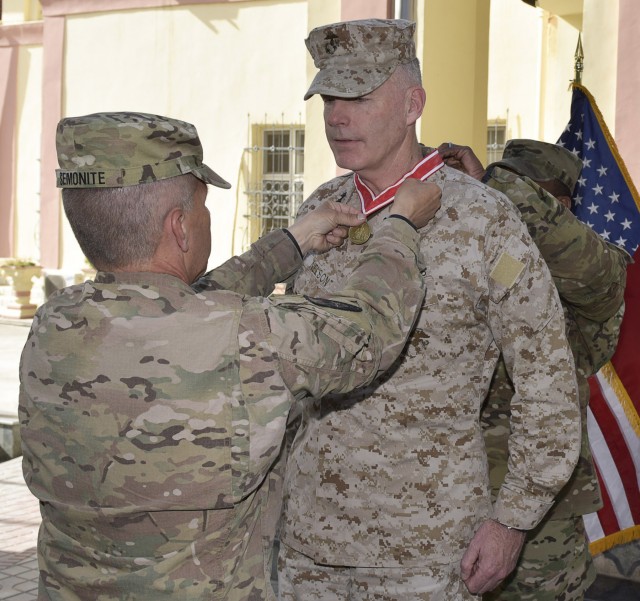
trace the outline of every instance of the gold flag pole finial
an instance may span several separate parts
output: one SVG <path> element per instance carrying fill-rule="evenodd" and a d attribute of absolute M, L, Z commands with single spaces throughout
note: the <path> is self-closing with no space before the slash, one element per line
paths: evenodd
<path fill-rule="evenodd" d="M 584 55 L 581 40 L 581 34 L 579 33 L 578 41 L 574 57 L 575 63 L 575 74 L 574 83 L 581 84 L 582 74 L 583 69 L 584 65 L 583 58 L 584 60 Z"/>

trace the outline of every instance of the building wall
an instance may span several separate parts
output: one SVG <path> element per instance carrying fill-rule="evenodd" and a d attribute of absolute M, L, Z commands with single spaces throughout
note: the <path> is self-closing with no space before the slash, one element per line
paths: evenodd
<path fill-rule="evenodd" d="M 640 97 L 640 38 L 637 34 L 640 30 L 640 13 L 637 0 L 620 0 L 618 49 L 617 58 L 616 104 L 615 119 L 610 125 L 615 128 L 615 138 L 628 170 L 637 187 L 640 187 L 640 121 L 638 117 L 638 104 Z"/>
<path fill-rule="evenodd" d="M 23 0 L 3 0 L 2 5 L 2 24 L 5 25 L 23 23 L 25 18 L 23 7 Z"/>
<path fill-rule="evenodd" d="M 513 2 L 509 0 L 491 0 L 491 15 L 489 57 L 488 106 L 487 116 L 489 120 L 499 119 L 506 122 L 507 129 L 506 138 L 537 137 L 539 124 L 538 107 L 540 95 L 540 85 L 542 29 L 542 12 L 520 2 Z"/>
<path fill-rule="evenodd" d="M 470 146 L 476 150 L 482 161 L 485 157 L 486 131 L 490 4 L 489 0 L 469 0 L 463 3 L 444 0 L 424 0 L 420 5 L 418 16 L 418 30 L 423 42 L 420 55 L 427 98 L 425 110 L 420 125 L 420 139 L 429 146 L 436 146 L 445 141 L 451 141 Z"/>
<path fill-rule="evenodd" d="M 555 143 L 564 130 L 569 118 L 572 93 L 570 86 L 575 77 L 575 62 L 574 58 L 579 37 L 579 31 L 565 20 L 559 17 L 543 11 L 541 18 L 542 24 L 542 34 L 540 82 L 540 97 L 538 111 L 538 130 L 533 136 L 545 141 Z"/>
<path fill-rule="evenodd" d="M 41 74 L 42 70 L 42 46 L 28 45 L 20 48 L 19 69 L 17 81 L 16 123 L 18 127 L 16 132 L 15 151 L 15 198 L 17 198 L 14 226 L 15 254 L 38 262 L 40 257 L 39 243 L 40 239 L 40 171 L 38 167 L 41 153 L 39 134 L 42 122 Z"/>
<path fill-rule="evenodd" d="M 509 0 L 492 0 L 491 16 L 488 120 L 501 119 L 507 122 L 506 138 L 532 138 L 554 143 L 563 131 L 569 116 L 571 98 L 570 83 L 574 76 L 574 56 L 578 38 L 578 30 L 562 19 L 544 10 L 531 7 L 522 2 L 513 2 Z"/>
<path fill-rule="evenodd" d="M 42 23 L 25 23 L 25 19 L 40 18 L 40 11 L 35 0 L 5 0 L 2 4 L 2 27 L 0 31 L 0 93 L 0 121 L 0 257 L 19 257 L 36 262 L 40 261 L 40 174 L 39 163 L 41 154 L 39 133 L 42 121 Z"/>
<path fill-rule="evenodd" d="M 20 257 L 37 261 L 40 257 L 38 234 L 40 230 L 38 216 L 40 197 L 39 162 L 41 156 L 39 134 L 42 112 L 41 78 L 42 52 L 42 23 L 11 23 L 7 26 L 3 23 L 0 32 L 0 257 Z"/>
<path fill-rule="evenodd" d="M 610 0 L 606 3 L 599 0 L 584 0 L 583 33 L 582 37 L 585 59 L 585 64 L 582 83 L 587 87 L 596 100 L 599 108 L 613 136 L 615 137 L 615 122 L 617 86 L 617 72 L 616 65 L 618 61 L 619 0 Z"/>

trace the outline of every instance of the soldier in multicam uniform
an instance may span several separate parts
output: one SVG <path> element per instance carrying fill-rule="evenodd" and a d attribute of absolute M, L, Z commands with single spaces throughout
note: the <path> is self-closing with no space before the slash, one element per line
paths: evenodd
<path fill-rule="evenodd" d="M 615 350 L 624 308 L 624 292 L 629 256 L 625 251 L 606 241 L 571 213 L 571 195 L 580 175 L 582 163 L 573 153 L 558 145 L 533 140 L 509 140 L 505 146 L 503 158 L 485 169 L 469 147 L 445 143 L 438 148 L 446 162 L 508 196 L 519 210 L 554 279 L 564 310 L 567 335 L 575 359 L 582 415 L 582 443 L 580 459 L 572 476 L 541 524 L 529 534 L 516 569 L 497 590 L 485 595 L 485 599 L 521 601 L 579 600 L 596 577 L 588 547 L 582 516 L 602 508 L 602 500 L 588 441 L 586 419 L 589 391 L 588 377 L 597 372 L 611 357 Z M 509 406 L 514 390 L 502 360 L 498 365 L 481 418 L 488 452 L 492 492 L 496 495 L 506 473 L 508 456 Z"/>
<path fill-rule="evenodd" d="M 329 25 L 312 30 L 306 43 L 319 71 L 305 97 L 322 94 L 326 134 L 338 165 L 355 171 L 324 183 L 302 206 L 303 215 L 330 199 L 365 210 L 372 235 L 368 242 L 350 241 L 322 256 L 307 256 L 293 286 L 297 292 L 321 296 L 342 290 L 359 257 L 378 237 L 397 183 L 408 177 L 425 178 L 442 186 L 442 209 L 420 233 L 426 261 L 427 297 L 407 347 L 392 372 L 352 395 L 332 395 L 303 407 L 301 425 L 291 446 L 285 479 L 285 503 L 279 561 L 279 594 L 282 601 L 472 599 L 493 588 L 514 568 L 526 531 L 536 527 L 575 468 L 580 446 L 580 417 L 573 360 L 566 338 L 562 310 L 550 273 L 513 205 L 506 197 L 443 163 L 437 152 L 418 145 L 415 124 L 426 103 L 413 43 L 414 23 L 402 20 L 365 20 Z M 494 504 L 491 499 L 479 412 L 501 352 L 515 382 L 509 471 Z"/>
<path fill-rule="evenodd" d="M 273 535 L 281 507 L 281 474 L 272 469 L 281 448 L 287 415 L 294 400 L 351 389 L 369 382 L 397 359 L 425 296 L 417 226 L 423 226 L 439 207 L 440 190 L 432 183 L 404 189 L 402 203 L 382 227 L 376 247 L 364 254 L 343 293 L 316 298 L 293 296 L 262 298 L 300 266 L 303 254 L 312 249 L 320 251 L 342 242 L 347 230 L 337 226 L 362 223 L 356 212 L 328 202 L 315 220 L 298 219 L 289 229 L 269 233 L 247 252 L 197 280 L 206 269 L 211 239 L 206 183 L 225 188 L 231 187 L 202 162 L 202 148 L 194 126 L 174 119 L 139 113 L 100 113 L 61 121 L 57 129 L 58 173 L 66 213 L 85 255 L 99 269 L 95 279 L 57 292 L 38 310 L 22 354 L 20 369 L 20 411 L 24 475 L 29 488 L 39 500 L 43 519 L 39 535 L 39 600 L 78 601 L 184 599 L 275 600 L 269 576 Z"/>

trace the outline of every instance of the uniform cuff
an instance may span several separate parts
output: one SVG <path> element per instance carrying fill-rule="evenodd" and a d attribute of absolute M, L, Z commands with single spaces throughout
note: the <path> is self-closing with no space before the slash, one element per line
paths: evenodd
<path fill-rule="evenodd" d="M 396 214 L 391 214 L 387 217 L 388 219 L 393 218 L 400 219 L 404 221 L 410 225 L 416 231 L 418 229 L 412 221 L 406 217 L 402 215 Z"/>
<path fill-rule="evenodd" d="M 297 241 L 293 235 L 292 235 L 288 229 L 284 228 L 283 227 L 283 232 L 288 236 L 295 246 L 299 254 L 302 259 L 304 258 L 303 254 Z"/>
<path fill-rule="evenodd" d="M 549 500 L 522 496 L 522 491 L 516 492 L 512 491 L 503 487 L 500 491 L 497 499 L 495 503 L 492 519 L 508 527 L 520 530 L 529 530 L 535 528 L 553 505 L 554 499 Z"/>

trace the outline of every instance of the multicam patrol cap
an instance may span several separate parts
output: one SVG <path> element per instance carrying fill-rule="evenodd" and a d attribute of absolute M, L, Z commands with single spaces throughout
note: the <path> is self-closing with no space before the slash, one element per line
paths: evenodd
<path fill-rule="evenodd" d="M 580 174 L 582 167 L 582 161 L 575 155 L 564 147 L 555 144 L 526 139 L 514 139 L 508 141 L 505 147 L 502 159 L 492 165 L 502 166 L 510 169 L 535 181 L 541 181 L 558 180 L 568 188 L 568 193 L 572 193 Z"/>
<path fill-rule="evenodd" d="M 355 98 L 368 94 L 381 85 L 390 77 L 398 65 L 412 61 L 416 56 L 414 39 L 415 23 L 405 20 L 366 19 L 336 23 L 318 27 L 312 30 L 305 42 L 316 66 L 319 70 L 304 98 L 306 100 L 315 94 L 324 94 L 341 98 Z"/>
<path fill-rule="evenodd" d="M 56 144 L 60 169 L 56 170 L 58 188 L 124 187 L 147 183 L 191 173 L 204 182 L 222 188 L 231 188 L 228 183 L 202 162 L 203 151 L 195 126 L 187 122 L 152 114 L 128 112 L 109 112 L 62 119 L 57 125 Z"/>

